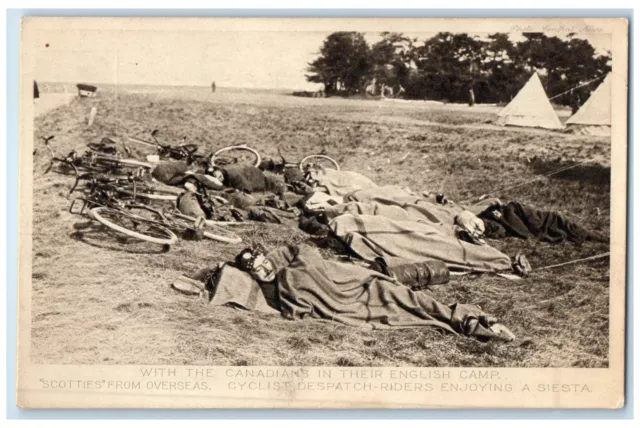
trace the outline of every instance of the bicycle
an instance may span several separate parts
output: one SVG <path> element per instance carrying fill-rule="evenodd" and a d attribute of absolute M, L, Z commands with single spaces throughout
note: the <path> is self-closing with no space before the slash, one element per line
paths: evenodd
<path fill-rule="evenodd" d="M 304 163 L 307 161 L 314 158 L 327 160 L 334 166 L 336 170 L 340 171 L 340 167 L 337 161 L 330 157 L 326 155 L 317 154 L 315 155 L 310 155 L 302 159 L 299 164 L 299 168 L 302 172 L 306 172 L 309 168 L 320 166 L 320 163 Z"/>
<path fill-rule="evenodd" d="M 45 174 L 52 170 L 56 162 L 62 165 L 62 170 L 57 171 L 66 175 L 71 170 L 77 177 L 80 173 L 80 169 L 90 172 L 99 173 L 111 173 L 115 174 L 122 173 L 122 169 L 135 169 L 138 173 L 135 175 L 141 176 L 153 168 L 150 164 L 133 159 L 122 159 L 119 154 L 115 155 L 96 152 L 89 150 L 81 155 L 74 149 L 64 157 L 58 157 L 51 147 L 50 142 L 56 136 L 49 136 L 47 137 L 41 137 L 45 145 L 51 156 L 51 161 L 48 167 L 45 171 Z"/>
<path fill-rule="evenodd" d="M 193 230 L 202 229 L 203 236 L 209 239 L 232 244 L 238 244 L 242 242 L 242 238 L 222 226 L 238 224 L 235 222 L 220 222 L 212 220 L 208 220 L 201 217 L 197 219 L 183 214 L 176 209 L 164 209 L 161 213 L 168 223 L 184 228 L 189 228 Z"/>
<path fill-rule="evenodd" d="M 121 156 L 121 152 L 118 150 L 116 142 L 107 137 L 103 137 L 101 141 L 97 143 L 88 143 L 87 145 L 91 151 L 98 153 L 117 156 Z"/>
<path fill-rule="evenodd" d="M 159 131 L 156 129 L 151 132 L 152 142 L 135 137 L 127 137 L 128 141 L 131 142 L 155 148 L 158 154 L 162 158 L 168 158 L 181 161 L 186 161 L 188 165 L 196 164 L 202 166 L 208 166 L 210 156 L 204 155 L 197 153 L 199 147 L 195 144 L 192 143 L 186 144 L 186 137 L 183 138 L 183 143 L 178 145 L 161 144 L 156 137 Z"/>
<path fill-rule="evenodd" d="M 173 231 L 201 231 L 203 237 L 221 242 L 236 244 L 241 243 L 242 239 L 234 233 L 225 229 L 216 222 L 199 218 L 194 218 L 180 213 L 174 208 L 161 210 L 142 204 L 122 200 L 113 194 L 118 192 L 117 186 L 111 183 L 97 184 L 91 187 L 86 197 L 80 197 L 73 200 L 69 211 L 74 214 L 86 215 L 110 229 L 130 237 L 165 246 L 165 252 L 179 239 Z M 75 204 L 82 200 L 82 206 L 78 212 L 74 212 Z"/>
<path fill-rule="evenodd" d="M 132 211 L 139 208 L 145 210 L 147 206 L 129 204 L 117 198 L 109 187 L 93 187 L 87 196 L 75 198 L 71 203 L 69 210 L 72 214 L 81 215 L 97 221 L 108 228 L 121 234 L 151 243 L 162 245 L 164 250 L 168 251 L 173 244 L 177 242 L 178 238 L 174 233 L 163 225 L 136 214 Z M 74 208 L 79 201 L 83 202 L 81 208 L 74 213 Z"/>
<path fill-rule="evenodd" d="M 281 162 L 275 162 L 270 159 L 261 163 L 260 168 L 266 170 L 277 173 L 284 173 L 285 170 L 289 168 L 296 168 L 304 173 L 314 167 L 323 167 L 317 162 L 313 162 L 309 163 L 308 161 L 312 159 L 320 159 L 328 161 L 334 169 L 339 170 L 341 169 L 337 161 L 326 155 L 318 154 L 305 156 L 300 162 L 290 162 L 286 160 L 278 148 L 278 154 L 281 158 Z"/>
<path fill-rule="evenodd" d="M 225 152 L 236 151 L 240 151 L 249 152 L 255 159 L 253 164 L 255 167 L 259 167 L 262 161 L 260 154 L 255 150 L 251 148 L 246 145 L 235 145 L 225 147 L 218 150 L 211 156 L 210 161 L 210 166 L 222 166 L 231 164 L 235 163 L 239 163 L 239 157 L 232 157 L 228 160 L 220 155 Z"/>
<path fill-rule="evenodd" d="M 125 178 L 93 173 L 92 171 L 87 173 L 76 175 L 76 180 L 69 193 L 70 194 L 74 192 L 81 181 L 85 180 L 89 184 L 81 190 L 93 189 L 102 186 L 110 185 L 112 190 L 120 194 L 132 197 L 134 199 L 142 199 L 150 201 L 154 200 L 167 201 L 176 201 L 178 197 L 182 192 L 180 189 L 151 183 L 147 180 L 139 176 L 130 175 Z"/>

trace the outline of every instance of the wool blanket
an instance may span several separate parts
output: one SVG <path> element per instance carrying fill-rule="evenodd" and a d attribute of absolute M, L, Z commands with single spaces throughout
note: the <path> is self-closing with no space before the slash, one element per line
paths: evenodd
<path fill-rule="evenodd" d="M 323 169 L 325 170 L 313 171 L 309 179 L 315 186 L 315 190 L 321 191 L 333 196 L 343 196 L 358 189 L 376 188 L 377 186 L 372 180 L 358 173 L 350 171 L 340 171 L 332 169 Z"/>
<path fill-rule="evenodd" d="M 415 292 L 385 275 L 357 265 L 325 260 L 315 248 L 304 244 L 297 246 L 282 246 L 266 254 L 278 272 L 276 276 L 281 311 L 284 316 L 291 319 L 318 318 L 371 329 L 381 329 L 415 327 L 434 327 L 450 332 L 486 338 L 494 336 L 486 323 L 487 315 L 478 307 L 473 305 L 455 304 L 449 306 L 439 302 L 427 292 Z"/>
<path fill-rule="evenodd" d="M 511 262 L 508 256 L 494 248 L 487 245 L 477 245 L 466 242 L 448 234 L 442 233 L 442 227 L 438 225 L 412 221 L 398 221 L 382 216 L 342 214 L 329 222 L 329 227 L 332 233 L 362 259 L 372 262 L 377 257 L 391 256 L 400 257 L 414 261 L 421 261 L 429 259 L 441 260 L 450 268 L 459 268 L 482 272 L 497 272 L 511 269 Z"/>

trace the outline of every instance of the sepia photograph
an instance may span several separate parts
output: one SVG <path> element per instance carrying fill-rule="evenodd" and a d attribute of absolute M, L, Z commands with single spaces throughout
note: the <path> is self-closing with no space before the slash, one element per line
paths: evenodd
<path fill-rule="evenodd" d="M 503 398 L 525 389 L 498 369 L 572 369 L 572 381 L 559 381 L 551 370 L 528 387 L 554 404 L 563 392 L 575 400 L 607 393 L 611 407 L 623 403 L 626 230 L 627 24 L 626 20 L 489 20 L 387 20 L 91 18 L 32 18 L 23 19 L 21 71 L 21 211 L 20 366 L 19 381 L 32 385 L 23 393 L 70 393 L 81 403 L 87 393 L 215 393 L 300 398 L 300 393 L 338 394 L 369 391 L 381 407 L 403 406 L 394 378 L 420 407 L 436 403 L 441 395 L 489 393 Z M 591 368 L 616 384 L 600 388 L 587 382 Z M 121 367 L 138 377 L 116 380 L 101 374 Z M 257 401 L 247 407 L 276 406 Z"/>

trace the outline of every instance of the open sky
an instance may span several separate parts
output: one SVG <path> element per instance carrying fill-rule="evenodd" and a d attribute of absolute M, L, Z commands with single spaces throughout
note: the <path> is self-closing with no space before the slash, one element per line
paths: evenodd
<path fill-rule="evenodd" d="M 315 58 L 323 41 L 331 32 L 271 31 L 208 31 L 88 30 L 58 30 L 54 32 L 41 31 L 38 43 L 35 76 L 36 80 L 52 82 L 71 82 L 161 85 L 210 85 L 213 80 L 220 87 L 274 88 L 281 89 L 317 89 L 318 85 L 307 83 L 304 76 L 307 64 Z M 610 35 L 594 33 L 579 36 L 589 40 L 599 54 L 605 54 L 610 48 Z M 406 33 L 407 36 L 425 40 L 434 34 L 433 33 Z M 379 33 L 365 33 L 369 43 L 375 43 L 379 38 Z M 515 33 L 512 38 L 515 42 L 521 38 Z M 483 38 L 487 34 L 469 33 Z"/>

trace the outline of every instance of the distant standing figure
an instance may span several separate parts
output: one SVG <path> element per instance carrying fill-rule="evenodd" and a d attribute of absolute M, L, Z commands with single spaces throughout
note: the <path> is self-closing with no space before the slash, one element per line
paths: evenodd
<path fill-rule="evenodd" d="M 581 102 L 581 100 L 579 95 L 576 95 L 573 99 L 572 108 L 572 113 L 570 114 L 574 115 L 580 108 Z"/>
<path fill-rule="evenodd" d="M 34 79 L 34 99 L 38 99 L 39 97 L 39 89 L 36 81 Z"/>
<path fill-rule="evenodd" d="M 211 86 L 212 88 L 212 93 L 216 91 L 216 85 L 215 81 L 213 81 Z"/>

